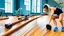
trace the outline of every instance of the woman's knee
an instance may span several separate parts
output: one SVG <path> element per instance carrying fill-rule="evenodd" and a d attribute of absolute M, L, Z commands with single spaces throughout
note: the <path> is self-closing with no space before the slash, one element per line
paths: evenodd
<path fill-rule="evenodd" d="M 59 16 L 59 20 L 62 20 L 63 18 L 63 14 L 62 12 Z"/>

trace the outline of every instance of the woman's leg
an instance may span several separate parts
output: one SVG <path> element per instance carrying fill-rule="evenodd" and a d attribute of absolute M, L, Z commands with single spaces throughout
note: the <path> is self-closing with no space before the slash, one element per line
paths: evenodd
<path fill-rule="evenodd" d="M 53 16 L 53 21 L 56 27 L 57 27 L 57 23 L 55 19 L 59 18 L 59 16 Z"/>
<path fill-rule="evenodd" d="M 64 18 L 63 20 L 64 16 L 64 13 L 61 13 L 59 16 L 59 20 L 60 20 L 62 27 L 61 31 L 64 32 L 64 27 L 63 22 Z"/>
<path fill-rule="evenodd" d="M 62 23 L 63 18 L 63 14 L 62 12 L 59 16 L 59 19 L 61 23 L 61 24 L 63 28 L 63 21 Z"/>
<path fill-rule="evenodd" d="M 53 20 L 54 24 L 56 27 L 55 26 L 54 31 L 57 31 L 58 30 L 57 23 L 55 19 L 59 18 L 57 17 L 59 16 L 53 16 Z"/>

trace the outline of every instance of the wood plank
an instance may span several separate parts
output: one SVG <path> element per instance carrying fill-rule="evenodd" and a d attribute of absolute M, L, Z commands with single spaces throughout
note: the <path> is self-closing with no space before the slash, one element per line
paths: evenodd
<path fill-rule="evenodd" d="M 36 36 L 43 36 L 45 34 L 45 30 L 47 29 L 43 29 L 39 34 L 39 35 Z"/>
<path fill-rule="evenodd" d="M 43 36 L 44 32 L 43 29 L 42 32 L 37 36 Z"/>
<path fill-rule="evenodd" d="M 27 34 L 24 36 L 31 36 L 31 34 L 35 32 L 37 29 L 38 31 L 38 28 L 34 28 L 36 29 L 33 29 Z"/>
<path fill-rule="evenodd" d="M 47 32 L 45 36 L 47 36 L 52 32 L 50 31 L 48 32 Z"/>
<path fill-rule="evenodd" d="M 60 32 L 60 36 L 64 36 L 64 32 Z"/>
<path fill-rule="evenodd" d="M 32 32 L 33 33 L 36 29 L 37 31 L 38 27 L 35 27 L 30 30 L 25 34 L 18 33 L 20 34 L 17 36 L 24 36 L 22 35 L 26 36 L 30 36 Z"/>
<path fill-rule="evenodd" d="M 54 32 L 56 33 L 52 36 L 60 36 L 60 32 L 56 31 L 58 32 Z"/>
<path fill-rule="evenodd" d="M 43 36 L 46 36 L 50 31 L 51 30 L 46 30 L 46 31 Z"/>
<path fill-rule="evenodd" d="M 50 34 L 46 35 L 48 36 L 52 36 L 56 34 L 56 32 L 51 31 Z"/>
<path fill-rule="evenodd" d="M 35 35 L 38 36 L 42 36 L 44 32 L 43 32 L 45 29 L 42 30 L 42 28 L 39 33 L 40 34 Z"/>
<path fill-rule="evenodd" d="M 29 36 L 35 36 L 39 33 L 40 29 L 39 28 L 34 32 Z"/>

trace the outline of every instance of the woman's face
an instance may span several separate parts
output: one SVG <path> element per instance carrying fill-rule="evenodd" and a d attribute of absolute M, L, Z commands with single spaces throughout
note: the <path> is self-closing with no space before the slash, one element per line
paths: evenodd
<path fill-rule="evenodd" d="M 44 8 L 43 11 L 48 12 L 48 9 Z"/>

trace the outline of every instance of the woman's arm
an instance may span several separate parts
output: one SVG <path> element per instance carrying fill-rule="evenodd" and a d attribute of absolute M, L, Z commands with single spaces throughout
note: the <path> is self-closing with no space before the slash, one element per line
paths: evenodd
<path fill-rule="evenodd" d="M 49 20 L 48 19 L 49 23 L 50 23 L 53 17 L 54 12 L 54 8 L 52 8 L 48 16 Z"/>

